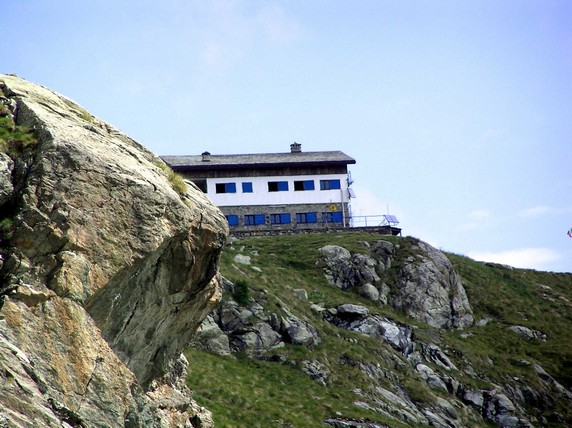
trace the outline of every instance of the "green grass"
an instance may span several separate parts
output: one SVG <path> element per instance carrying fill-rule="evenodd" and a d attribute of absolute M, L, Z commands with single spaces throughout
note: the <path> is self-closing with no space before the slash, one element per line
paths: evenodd
<path fill-rule="evenodd" d="M 458 255 L 447 254 L 461 275 L 477 320 L 486 317 L 494 319 L 487 325 L 459 330 L 442 331 L 410 320 L 405 315 L 379 303 L 366 300 L 351 292 L 343 292 L 327 284 L 318 260 L 320 246 L 340 245 L 353 252 L 367 253 L 367 247 L 382 239 L 398 244 L 400 250 L 382 279 L 390 285 L 397 277 L 399 268 L 409 256 L 415 256 L 416 239 L 353 233 L 332 233 L 241 239 L 226 247 L 221 257 L 220 273 L 236 282 L 247 283 L 249 296 L 264 303 L 267 312 L 283 315 L 288 311 L 307 320 L 318 329 L 321 341 L 315 350 L 291 345 L 269 352 L 268 359 L 280 356 L 286 363 L 255 361 L 245 357 L 219 357 L 191 349 L 186 353 L 191 365 L 188 383 L 198 402 L 213 411 L 217 426 L 232 427 L 270 426 L 314 427 L 323 426 L 323 420 L 340 412 L 343 417 L 376 421 L 392 427 L 400 427 L 400 423 L 351 404 L 361 398 L 352 391 L 358 387 L 368 394 L 376 384 L 393 392 L 402 388 L 419 406 L 430 406 L 439 395 L 450 398 L 447 393 L 431 390 L 401 355 L 379 340 L 332 326 L 309 309 L 310 303 L 294 296 L 293 289 L 306 289 L 310 301 L 330 307 L 345 303 L 360 304 L 395 321 L 419 326 L 414 333 L 416 340 L 437 344 L 446 351 L 460 371 L 453 376 L 470 388 L 491 389 L 493 384 L 503 385 L 509 382 L 541 387 L 540 380 L 532 368 L 519 362 L 526 360 L 540 365 L 566 387 L 572 386 L 572 343 L 569 339 L 572 328 L 572 275 L 548 273 L 486 265 Z M 326 388 L 312 380 L 299 369 L 303 360 L 317 360 L 331 373 Z M 507 328 L 511 325 L 523 325 L 546 333 L 549 340 L 523 340 Z M 378 367 L 384 375 L 374 382 L 357 366 L 360 362 Z M 572 410 L 556 398 L 552 410 L 572 419 Z M 241 265 L 234 262 L 235 254 L 250 255 L 252 266 Z M 462 371 L 470 365 L 478 375 L 474 378 Z M 435 371 L 440 368 L 428 363 Z"/>
<path fill-rule="evenodd" d="M 62 100 L 66 105 L 70 111 L 75 113 L 78 117 L 92 124 L 96 122 L 94 116 L 92 115 L 86 110 L 85 109 L 74 102 L 66 98 L 62 98 Z"/>
<path fill-rule="evenodd" d="M 455 255 L 448 255 L 463 278 L 465 287 L 477 319 L 487 317 L 493 318 L 495 322 L 485 328 L 471 328 L 475 335 L 468 340 L 463 342 L 470 346 L 469 350 L 483 349 L 495 357 L 497 364 L 502 366 L 505 372 L 514 367 L 514 360 L 521 358 L 539 364 L 566 386 L 572 386 L 572 343 L 570 339 L 572 331 L 572 274 L 559 274 L 520 269 L 510 269 L 500 266 L 490 266 Z M 547 334 L 547 340 L 522 340 L 506 328 L 511 325 L 521 325 Z M 529 377 L 536 378 L 531 373 Z"/>
<path fill-rule="evenodd" d="M 300 371 L 293 367 L 281 364 L 254 360 L 244 357 L 217 357 L 204 352 L 190 349 L 185 354 L 190 363 L 187 383 L 198 403 L 212 411 L 216 426 L 223 427 L 312 427 L 323 426 L 323 420 L 338 413 L 345 417 L 363 418 L 368 416 L 375 421 L 384 422 L 383 418 L 372 412 L 365 411 L 352 404 L 351 392 L 321 386 L 306 376 L 300 376 Z"/>
<path fill-rule="evenodd" d="M 181 196 L 185 196 L 187 192 L 187 187 L 183 180 L 184 180 L 182 176 L 174 171 L 167 165 L 163 162 L 156 162 L 155 165 L 163 171 L 167 176 L 167 178 L 173 189 Z"/>
<path fill-rule="evenodd" d="M 18 157 L 31 148 L 35 147 L 39 142 L 35 133 L 31 128 L 16 125 L 12 119 L 8 116 L 1 116 L 2 112 L 0 109 L 0 151 L 12 157 Z"/>

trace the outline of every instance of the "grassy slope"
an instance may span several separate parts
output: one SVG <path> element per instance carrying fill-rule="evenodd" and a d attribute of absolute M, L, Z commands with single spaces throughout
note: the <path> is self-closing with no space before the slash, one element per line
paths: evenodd
<path fill-rule="evenodd" d="M 337 416 L 375 421 L 394 427 L 403 426 L 383 416 L 353 405 L 359 398 L 351 391 L 355 388 L 367 389 L 370 382 L 364 373 L 351 364 L 341 364 L 340 361 L 370 361 L 381 366 L 386 377 L 377 381 L 389 390 L 405 389 L 414 401 L 427 405 L 435 399 L 427 386 L 404 360 L 390 348 L 379 341 L 336 328 L 322 321 L 320 316 L 309 310 L 309 302 L 295 298 L 291 289 L 305 288 L 311 301 L 331 306 L 349 302 L 361 304 L 396 321 L 414 324 L 420 328 L 415 331 L 417 339 L 436 342 L 445 349 L 460 368 L 470 363 L 483 380 L 462 374 L 456 375 L 464 384 L 482 388 L 490 388 L 490 380 L 501 385 L 507 379 L 518 377 L 533 385 L 540 381 L 532 369 L 517 363 L 522 359 L 539 364 L 567 388 L 572 384 L 571 364 L 572 344 L 569 338 L 571 327 L 572 275 L 508 269 L 500 266 L 488 266 L 457 255 L 449 255 L 457 270 L 462 276 L 477 319 L 488 317 L 494 319 L 487 326 L 447 332 L 432 329 L 414 322 L 384 306 L 365 300 L 354 294 L 340 291 L 328 285 L 316 263 L 319 247 L 330 244 L 341 245 L 353 252 L 366 252 L 362 241 L 375 242 L 381 238 L 377 235 L 355 234 L 324 234 L 243 239 L 226 248 L 222 258 L 221 273 L 230 280 L 246 280 L 254 297 L 267 300 L 265 306 L 271 312 L 281 313 L 285 305 L 297 315 L 302 315 L 318 328 L 322 342 L 314 351 L 292 345 L 273 352 L 274 356 L 281 354 L 293 363 L 281 364 L 274 362 L 254 361 L 245 357 L 219 357 L 189 348 L 187 354 L 190 364 L 188 383 L 198 402 L 213 411 L 217 426 L 226 427 L 314 427 L 323 426 L 324 418 Z M 318 360 L 332 372 L 327 387 L 319 385 L 294 366 L 301 360 Z M 525 326 L 547 333 L 548 341 L 524 341 L 505 327 L 515 324 Z M 232 258 L 239 252 L 252 256 L 252 265 L 261 268 L 260 273 L 248 266 L 236 267 Z M 408 238 L 384 238 L 401 244 L 401 258 L 405 258 L 412 241 Z M 384 279 L 390 283 L 394 272 L 389 272 Z M 565 414 L 571 411 L 556 407 Z M 472 336 L 463 338 L 463 332 Z"/>

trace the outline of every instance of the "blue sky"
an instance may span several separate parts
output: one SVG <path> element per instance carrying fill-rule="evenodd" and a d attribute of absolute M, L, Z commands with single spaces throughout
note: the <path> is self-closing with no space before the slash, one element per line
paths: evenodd
<path fill-rule="evenodd" d="M 423 239 L 439 248 L 484 260 L 543 270 L 572 272 L 572 239 L 565 235 L 572 225 L 572 2 L 544 0 L 414 1 L 230 0 L 226 1 L 136 0 L 5 0 L 3 8 L 0 73 L 13 73 L 62 93 L 159 154 L 287 152 L 292 141 L 300 142 L 304 151 L 340 150 L 357 159 L 352 171 L 355 185 L 354 215 L 396 214 L 405 234 Z"/>

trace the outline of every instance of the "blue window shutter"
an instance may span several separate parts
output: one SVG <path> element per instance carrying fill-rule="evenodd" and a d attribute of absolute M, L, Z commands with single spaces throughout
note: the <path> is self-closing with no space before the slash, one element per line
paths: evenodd
<path fill-rule="evenodd" d="M 332 222 L 339 222 L 339 223 L 343 221 L 343 216 L 342 212 L 338 211 L 332 213 Z"/>
<path fill-rule="evenodd" d="M 242 192 L 245 193 L 252 193 L 253 191 L 253 186 L 252 182 L 243 182 L 242 185 Z"/>
<path fill-rule="evenodd" d="M 226 217 L 229 224 L 229 226 L 238 226 L 239 222 L 238 221 L 238 216 L 236 215 L 227 215 Z"/>
<path fill-rule="evenodd" d="M 341 189 L 341 185 L 340 180 L 331 180 L 330 183 L 330 189 Z"/>
<path fill-rule="evenodd" d="M 278 182 L 278 191 L 288 191 L 288 182 L 286 181 L 282 181 Z"/>
<path fill-rule="evenodd" d="M 281 214 L 281 223 L 284 224 L 290 224 L 291 222 L 291 218 L 289 213 L 283 213 L 285 214 Z"/>
<path fill-rule="evenodd" d="M 304 190 L 313 190 L 315 189 L 314 185 L 314 181 L 312 180 L 306 180 L 308 181 L 304 181 Z"/>
<path fill-rule="evenodd" d="M 256 214 L 255 217 L 255 224 L 265 224 L 265 215 L 263 214 Z"/>
<path fill-rule="evenodd" d="M 229 193 L 236 193 L 236 183 L 226 183 L 226 192 Z"/>
<path fill-rule="evenodd" d="M 315 212 L 309 212 L 306 217 L 308 223 L 317 223 L 317 213 Z"/>

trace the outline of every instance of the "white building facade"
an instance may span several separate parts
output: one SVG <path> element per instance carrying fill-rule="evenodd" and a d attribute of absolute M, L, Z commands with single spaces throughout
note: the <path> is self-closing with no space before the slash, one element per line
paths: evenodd
<path fill-rule="evenodd" d="M 163 157 L 173 170 L 196 183 L 223 212 L 227 218 L 232 232 L 267 231 L 344 228 L 349 226 L 351 196 L 353 195 L 348 165 L 355 164 L 355 160 L 339 151 L 323 152 L 301 152 L 301 145 L 294 143 L 289 153 L 238 155 L 212 155 L 206 152 L 199 156 L 167 156 Z"/>

